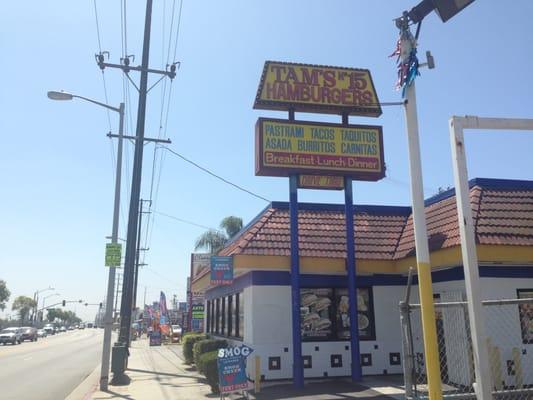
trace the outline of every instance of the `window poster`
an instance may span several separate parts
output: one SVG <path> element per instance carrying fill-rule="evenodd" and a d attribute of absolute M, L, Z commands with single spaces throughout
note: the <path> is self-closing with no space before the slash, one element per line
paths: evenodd
<path fill-rule="evenodd" d="M 307 289 L 301 289 L 300 293 L 301 299 L 301 332 L 302 340 L 306 341 L 317 340 L 326 340 L 332 338 L 333 332 L 332 309 L 333 289 L 327 288 L 311 288 Z"/>
<path fill-rule="evenodd" d="M 525 299 L 529 298 L 532 299 L 531 302 L 519 304 L 519 312 L 523 344 L 533 344 L 533 289 L 517 289 L 518 299 Z"/>
<path fill-rule="evenodd" d="M 371 297 L 371 293 L 369 288 L 357 288 L 357 316 L 358 320 L 359 336 L 361 340 L 370 339 L 374 339 L 374 325 L 372 304 Z M 336 289 L 335 296 L 336 320 L 336 337 L 339 339 L 344 340 L 350 339 L 349 294 L 348 293 L 348 289 Z"/>

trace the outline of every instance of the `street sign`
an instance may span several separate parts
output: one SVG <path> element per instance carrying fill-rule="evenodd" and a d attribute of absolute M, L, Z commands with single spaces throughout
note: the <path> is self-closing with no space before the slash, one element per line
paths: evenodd
<path fill-rule="evenodd" d="M 246 358 L 254 350 L 244 344 L 240 346 L 218 349 L 218 359 L 219 385 L 220 393 L 229 393 L 248 389 L 248 382 L 246 374 Z"/>
<path fill-rule="evenodd" d="M 345 176 L 355 180 L 374 181 L 382 179 L 385 175 L 382 132 L 382 126 L 351 125 L 258 118 L 256 125 L 256 175 L 263 176 L 288 176 L 292 174 L 308 174 Z"/>
<path fill-rule="evenodd" d="M 106 243 L 105 262 L 105 266 L 112 267 L 119 267 L 121 264 L 121 253 L 122 245 L 119 243 Z"/>
<path fill-rule="evenodd" d="M 233 283 L 233 257 L 229 256 L 211 256 L 211 285 L 229 285 Z"/>
<path fill-rule="evenodd" d="M 382 112 L 374 85 L 369 70 L 328 66 L 266 61 L 264 67 L 254 105 L 254 109 L 261 109 L 286 111 L 290 110 L 307 112 L 356 115 L 363 116 L 378 117 Z"/>

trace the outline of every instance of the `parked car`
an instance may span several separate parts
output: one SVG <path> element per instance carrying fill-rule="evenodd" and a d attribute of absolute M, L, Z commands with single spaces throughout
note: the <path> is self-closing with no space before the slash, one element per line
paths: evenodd
<path fill-rule="evenodd" d="M 4 344 L 9 343 L 13 345 L 22 343 L 22 329 L 14 327 L 10 328 L 7 328 L 3 329 L 0 333 L 0 343 Z"/>
<path fill-rule="evenodd" d="M 37 330 L 37 336 L 41 338 L 47 337 L 48 334 L 44 328 L 42 329 Z"/>
<path fill-rule="evenodd" d="M 70 331 L 74 330 L 74 327 L 73 326 L 69 326 L 68 325 L 67 330 Z"/>
<path fill-rule="evenodd" d="M 33 342 L 33 341 L 37 341 L 38 337 L 37 333 L 37 329 L 33 327 L 23 327 L 21 328 L 22 332 L 22 341 L 29 340 Z"/>
<path fill-rule="evenodd" d="M 62 332 L 66 332 L 67 331 L 66 327 L 62 326 L 63 327 L 60 327 L 59 331 Z"/>
<path fill-rule="evenodd" d="M 79 324 L 79 329 L 85 329 L 85 325 L 86 324 L 83 323 Z"/>
<path fill-rule="evenodd" d="M 171 341 L 172 343 L 181 341 L 182 332 L 182 328 L 178 325 L 172 325 L 171 328 Z"/>

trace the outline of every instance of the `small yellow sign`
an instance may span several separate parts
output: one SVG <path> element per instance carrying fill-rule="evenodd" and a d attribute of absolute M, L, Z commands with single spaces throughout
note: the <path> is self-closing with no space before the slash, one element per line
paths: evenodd
<path fill-rule="evenodd" d="M 385 173 L 383 154 L 382 126 L 349 125 L 259 118 L 256 125 L 256 175 L 267 176 L 287 176 L 294 174 L 334 175 L 351 177 L 356 180 L 376 181 L 384 177 Z"/>
<path fill-rule="evenodd" d="M 299 175 L 298 188 L 309 189 L 334 190 L 340 190 L 344 189 L 344 178 L 341 176 L 333 176 L 311 175 Z"/>
<path fill-rule="evenodd" d="M 254 109 L 285 110 L 339 114 L 344 113 L 351 115 L 378 117 L 382 112 L 374 85 L 369 70 L 361 69 L 266 61 L 254 105 Z"/>

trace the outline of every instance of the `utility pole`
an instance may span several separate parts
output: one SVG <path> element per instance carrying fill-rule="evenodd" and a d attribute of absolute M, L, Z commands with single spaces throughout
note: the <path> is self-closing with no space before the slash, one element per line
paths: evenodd
<path fill-rule="evenodd" d="M 120 332 L 118 340 L 113 349 L 113 358 L 117 358 L 114 380 L 120 380 L 124 376 L 124 372 L 127 366 L 128 350 L 131 322 L 132 288 L 134 269 L 137 226 L 142 173 L 142 163 L 144 143 L 144 137 L 148 75 L 150 38 L 152 5 L 152 0 L 147 0 L 142 61 L 140 80 L 135 149 L 130 201 L 124 269 L 123 284 L 120 316 L 121 314 Z"/>
<path fill-rule="evenodd" d="M 116 278 L 116 293 L 114 301 L 115 301 L 114 306 L 114 311 L 113 322 L 117 322 L 118 304 L 118 297 L 121 281 L 121 277 L 124 275 L 120 273 L 118 273 Z"/>
<path fill-rule="evenodd" d="M 155 73 L 168 76 L 172 80 L 175 76 L 176 63 L 172 64 L 168 71 L 160 71 L 149 68 L 150 35 L 153 0 L 147 0 L 146 9 L 142 59 L 141 66 L 135 67 L 129 65 L 129 58 L 125 57 L 122 64 L 113 64 L 104 62 L 104 52 L 96 56 L 98 66 L 103 70 L 108 67 L 121 69 L 131 81 L 129 74 L 130 70 L 140 71 L 140 78 L 136 133 L 134 138 L 135 146 L 127 233 L 120 315 L 120 331 L 118 340 L 113 347 L 112 356 L 112 370 L 114 374 L 113 383 L 125 383 L 127 379 L 124 373 L 127 367 L 129 340 L 131 324 L 136 251 L 138 218 L 142 173 L 143 150 L 145 141 L 160 142 L 171 142 L 158 139 L 145 139 L 145 123 L 148 86 L 148 73 Z"/>
<path fill-rule="evenodd" d="M 141 247 L 142 217 L 143 213 L 151 213 L 148 211 L 143 211 L 144 202 L 148 202 L 151 206 L 151 200 L 145 200 L 141 199 L 140 202 L 139 220 L 138 224 L 137 243 L 136 261 L 134 278 L 133 295 L 133 300 L 132 307 L 134 311 L 137 306 L 137 299 L 138 281 L 139 267 L 146 264 L 140 264 L 140 255 L 141 251 L 146 251 L 150 249 Z"/>

